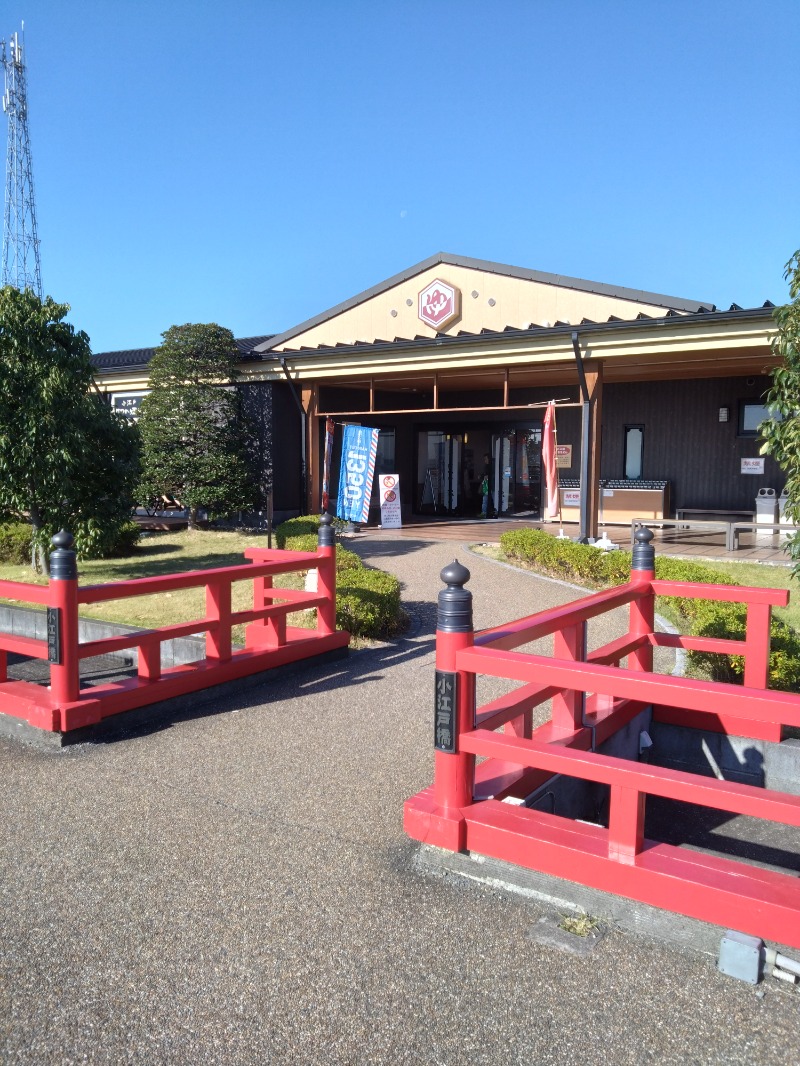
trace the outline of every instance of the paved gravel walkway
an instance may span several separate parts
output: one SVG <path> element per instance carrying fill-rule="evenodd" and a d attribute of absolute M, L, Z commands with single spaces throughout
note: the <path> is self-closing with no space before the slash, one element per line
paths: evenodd
<path fill-rule="evenodd" d="M 569 590 L 465 554 L 457 545 L 372 537 L 356 546 L 360 553 L 401 577 L 414 626 L 408 637 L 242 694 L 157 729 L 118 741 L 47 754 L 0 740 L 2 772 L 0 1062 L 18 1064 L 374 1064 L 758 1063 L 795 1063 L 800 1055 L 800 996 L 771 986 L 761 999 L 751 987 L 717 974 L 712 960 L 611 931 L 588 958 L 577 958 L 529 939 L 542 910 L 538 905 L 468 882 L 421 873 L 414 863 L 416 847 L 402 832 L 402 802 L 431 781 L 431 695 L 435 607 L 439 570 L 457 554 L 472 569 L 477 625 L 484 626 L 570 598 Z"/>

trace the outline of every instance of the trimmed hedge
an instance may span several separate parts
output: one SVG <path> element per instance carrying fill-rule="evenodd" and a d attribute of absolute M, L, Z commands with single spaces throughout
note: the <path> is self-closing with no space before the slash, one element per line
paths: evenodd
<path fill-rule="evenodd" d="M 619 551 L 604 553 L 591 546 L 558 539 L 541 530 L 524 529 L 501 534 L 501 547 L 508 558 L 518 560 L 548 575 L 589 584 L 594 587 L 604 587 L 628 582 L 632 553 Z M 734 603 L 671 597 L 658 597 L 658 607 L 684 631 L 694 636 L 743 639 L 746 632 L 747 605 Z M 769 677 L 770 688 L 800 692 L 800 635 L 780 619 L 771 620 L 771 643 Z M 740 584 L 712 566 L 666 557 L 656 557 L 656 577 L 671 581 L 734 585 Z M 742 683 L 744 661 L 742 656 L 730 656 L 701 652 L 689 652 L 689 660 L 692 665 L 707 671 L 714 680 Z"/>
<path fill-rule="evenodd" d="M 533 529 L 521 529 L 502 534 L 500 538 L 501 547 L 507 556 L 533 566 L 537 569 L 555 577 L 585 582 L 598 587 L 626 582 L 630 574 L 631 554 L 627 552 L 616 552 L 604 553 L 588 545 L 559 539 L 541 530 Z"/>
<path fill-rule="evenodd" d="M 10 522 L 0 524 L 0 563 L 17 564 L 30 564 L 32 549 L 32 528 L 28 523 Z"/>
<path fill-rule="evenodd" d="M 367 637 L 384 637 L 393 635 L 400 629 L 402 622 L 400 602 L 400 582 L 393 576 L 381 571 L 363 567 L 344 571 L 337 585 L 337 626 L 347 630 L 354 636 Z"/>
<path fill-rule="evenodd" d="M 277 547 L 281 549 L 298 550 L 315 550 L 319 524 L 319 515 L 301 516 L 290 519 L 277 526 L 274 531 Z M 314 547 L 310 549 L 304 546 L 299 548 L 294 542 L 299 537 L 314 536 Z"/>
<path fill-rule="evenodd" d="M 358 555 L 336 544 L 337 593 L 337 626 L 348 631 L 355 637 L 378 639 L 393 635 L 401 629 L 404 618 L 400 602 L 400 583 L 396 578 L 382 571 L 365 567 Z M 275 533 L 277 546 L 283 550 L 306 551 L 317 551 L 319 516 L 303 516 L 288 520 L 277 527 Z"/>

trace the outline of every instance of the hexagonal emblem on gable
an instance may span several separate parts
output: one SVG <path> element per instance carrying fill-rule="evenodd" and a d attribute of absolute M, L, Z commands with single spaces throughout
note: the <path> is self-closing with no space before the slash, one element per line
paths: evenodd
<path fill-rule="evenodd" d="M 418 317 L 426 324 L 439 331 L 446 329 L 460 314 L 461 293 L 459 289 L 438 278 L 430 283 L 419 293 L 418 304 Z"/>

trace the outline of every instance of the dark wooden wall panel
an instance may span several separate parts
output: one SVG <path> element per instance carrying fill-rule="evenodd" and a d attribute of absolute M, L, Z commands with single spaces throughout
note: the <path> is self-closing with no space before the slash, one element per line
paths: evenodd
<path fill-rule="evenodd" d="M 741 458 L 759 456 L 758 439 L 737 436 L 739 402 L 743 400 L 760 401 L 769 382 L 764 376 L 757 378 L 728 378 L 607 385 L 604 391 L 601 478 L 623 478 L 624 425 L 644 424 L 643 479 L 671 481 L 673 507 L 709 507 L 753 509 L 753 501 L 759 487 L 770 486 L 780 493 L 785 479 L 776 463 L 767 456 L 764 476 L 741 474 Z M 730 408 L 730 421 L 719 423 L 719 407 Z"/>

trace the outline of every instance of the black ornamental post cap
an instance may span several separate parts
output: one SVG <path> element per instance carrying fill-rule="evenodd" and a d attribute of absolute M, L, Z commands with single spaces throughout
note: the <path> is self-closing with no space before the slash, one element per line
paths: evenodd
<path fill-rule="evenodd" d="M 335 532 L 333 528 L 333 520 L 330 514 L 326 513 L 321 513 L 318 534 L 318 547 L 330 547 L 334 546 L 335 540 Z"/>
<path fill-rule="evenodd" d="M 440 577 L 447 587 L 439 592 L 438 601 L 437 630 L 445 632 L 471 632 L 473 628 L 472 603 L 472 593 L 464 587 L 470 578 L 470 571 L 456 560 L 441 570 Z"/>
<path fill-rule="evenodd" d="M 67 531 L 63 529 L 51 537 L 52 550 L 50 556 L 49 564 L 51 580 L 76 580 L 78 576 L 77 570 L 76 555 L 73 549 L 74 537 Z"/>
<path fill-rule="evenodd" d="M 655 548 L 651 545 L 654 535 L 650 529 L 641 525 L 636 531 L 634 537 L 635 543 L 632 554 L 632 570 L 653 570 L 655 566 Z"/>

